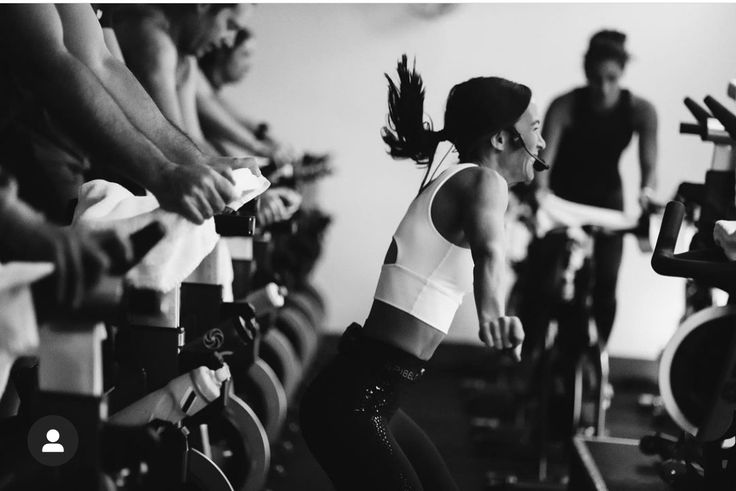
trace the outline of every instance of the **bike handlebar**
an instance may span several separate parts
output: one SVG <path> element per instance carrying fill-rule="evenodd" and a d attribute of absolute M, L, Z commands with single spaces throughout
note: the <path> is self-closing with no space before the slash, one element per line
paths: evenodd
<path fill-rule="evenodd" d="M 700 136 L 702 138 L 704 138 L 704 129 L 700 124 L 696 123 L 680 123 L 679 130 L 680 134 L 688 134 Z"/>
<path fill-rule="evenodd" d="M 236 212 L 231 214 L 215 215 L 215 222 L 216 232 L 223 237 L 251 237 L 255 234 L 256 218 L 254 215 L 241 215 Z"/>
<path fill-rule="evenodd" d="M 122 276 L 139 262 L 143 259 L 143 257 L 166 235 L 166 229 L 160 222 L 154 221 L 130 235 L 129 239 L 132 247 L 133 256 L 130 262 L 125 264 L 114 264 L 110 269 L 110 276 Z"/>
<path fill-rule="evenodd" d="M 684 103 L 696 120 L 701 128 L 707 126 L 707 120 L 713 116 L 709 112 L 695 101 L 689 97 L 684 98 Z"/>
<path fill-rule="evenodd" d="M 691 251 L 679 254 L 673 253 L 685 212 L 685 207 L 681 202 L 672 201 L 667 204 L 662 220 L 661 227 L 651 262 L 653 270 L 661 275 L 667 276 L 691 278 L 718 286 L 725 285 L 725 290 L 736 285 L 736 262 L 728 260 L 721 250 L 716 248 Z"/>
<path fill-rule="evenodd" d="M 158 222 L 153 222 L 130 236 L 130 240 L 133 251 L 133 259 L 128 263 L 114 264 L 106 275 L 102 277 L 96 286 L 86 293 L 80 305 L 74 308 L 58 305 L 55 300 L 56 283 L 57 279 L 52 275 L 33 284 L 32 288 L 35 306 L 40 318 L 91 319 L 110 319 L 115 317 L 125 305 L 125 291 L 123 274 L 140 261 L 163 237 L 166 231 L 162 224 Z M 134 293 L 137 300 L 134 305 L 135 312 L 142 315 L 157 313 L 160 308 L 160 294 L 154 291 L 146 290 L 140 290 Z"/>
<path fill-rule="evenodd" d="M 706 96 L 704 101 L 713 114 L 713 115 L 724 127 L 732 139 L 736 139 L 736 116 L 729 110 L 714 98 L 711 96 Z"/>
<path fill-rule="evenodd" d="M 729 145 L 734 143 L 733 135 L 724 129 L 721 119 L 713 115 L 691 98 L 687 97 L 684 100 L 685 105 L 698 122 L 694 123 L 680 123 L 679 130 L 681 134 L 691 134 L 699 136 L 702 140 L 712 142 L 718 145 L 726 144 Z M 716 102 L 719 107 L 719 113 L 722 117 L 726 117 L 723 112 L 728 113 L 728 110 Z M 706 104 L 710 106 L 712 98 L 706 98 Z"/>

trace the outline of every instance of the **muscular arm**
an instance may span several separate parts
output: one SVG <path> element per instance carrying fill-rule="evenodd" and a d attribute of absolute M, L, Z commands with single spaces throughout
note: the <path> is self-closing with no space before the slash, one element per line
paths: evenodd
<path fill-rule="evenodd" d="M 645 188 L 656 189 L 657 182 L 656 173 L 656 165 L 658 149 L 657 136 L 657 130 L 658 124 L 656 111 L 651 103 L 641 98 L 635 98 L 635 129 L 638 133 L 639 147 L 639 156 L 641 172 L 641 189 Z"/>
<path fill-rule="evenodd" d="M 257 140 L 250 129 L 237 119 L 233 115 L 222 102 L 212 88 L 204 75 L 197 68 L 197 88 L 196 99 L 197 109 L 202 125 L 214 139 L 220 139 L 228 141 L 249 152 L 264 156 L 270 154 L 270 149 L 265 145 Z"/>
<path fill-rule="evenodd" d="M 220 153 L 206 140 L 201 127 L 197 110 L 196 93 L 199 82 L 198 77 L 198 68 L 195 56 L 187 56 L 179 60 L 181 61 L 179 87 L 177 92 L 183 123 L 183 129 L 189 137 L 193 139 L 199 146 L 207 152 L 215 155 Z"/>
<path fill-rule="evenodd" d="M 166 168 L 172 165 L 159 150 L 131 124 L 119 106 L 92 72 L 68 51 L 64 43 L 63 29 L 58 13 L 53 5 L 32 4 L 28 5 L 7 5 L 0 7 L 0 50 L 15 72 L 72 136 L 84 144 L 101 164 L 114 166 L 137 182 L 147 186 L 158 181 Z"/>
<path fill-rule="evenodd" d="M 91 8 L 84 4 L 60 4 L 56 6 L 63 25 L 68 28 L 64 30 L 64 42 L 68 50 L 94 73 L 134 126 L 149 139 L 173 162 L 180 164 L 188 164 L 200 161 L 202 156 L 198 148 L 178 129 L 173 126 L 164 116 L 155 103 L 121 59 L 113 55 L 104 40 L 103 33 Z M 107 28 L 108 34 L 118 51 L 120 49 L 113 31 Z"/>
<path fill-rule="evenodd" d="M 107 48 L 109 52 L 113 57 L 119 61 L 124 64 L 124 57 L 121 50 L 113 29 L 110 27 L 103 27 L 103 37 Z"/>
<path fill-rule="evenodd" d="M 156 19 L 145 19 L 138 23 L 129 20 L 116 24 L 116 36 L 126 61 L 131 68 L 132 73 L 114 59 L 108 64 L 116 69 L 112 76 L 119 72 L 125 72 L 126 82 L 122 88 L 133 91 L 122 95 L 121 104 L 125 103 L 129 106 L 131 100 L 138 101 L 146 107 L 146 112 L 134 112 L 132 116 L 135 121 L 140 121 L 148 135 L 157 145 L 161 145 L 165 153 L 177 164 L 201 164 L 209 167 L 231 181 L 230 169 L 245 167 L 259 175 L 258 162 L 251 158 L 229 158 L 223 157 L 203 140 L 200 141 L 205 154 L 185 135 L 186 122 L 183 116 L 176 81 L 178 54 L 175 47 Z M 111 57 L 105 57 L 109 62 Z"/>
<path fill-rule="evenodd" d="M 68 51 L 64 43 L 64 29 L 58 12 L 53 5 L 29 4 L 25 5 L 5 5 L 0 8 L 0 55 L 13 72 L 75 139 L 87 149 L 98 165 L 113 167 L 119 172 L 152 191 L 164 209 L 180 214 L 198 224 L 224 207 L 225 203 L 235 198 L 230 167 L 241 166 L 256 168 L 257 163 L 244 159 L 231 159 L 227 161 L 208 156 L 206 162 L 212 168 L 202 165 L 181 166 L 173 163 L 129 121 L 125 113 L 91 70 Z"/>
<path fill-rule="evenodd" d="M 494 171 L 479 167 L 460 200 L 463 211 L 462 222 L 463 232 L 470 246 L 474 264 L 474 293 L 479 323 L 479 337 L 489 348 L 508 350 L 517 360 L 521 360 L 521 347 L 524 337 L 521 322 L 518 317 L 505 315 L 505 293 L 503 289 L 503 279 L 505 264 L 504 215 L 508 202 L 508 189 L 506 181 Z"/>
<path fill-rule="evenodd" d="M 463 193 L 465 202 L 462 206 L 465 211 L 462 224 L 464 233 L 469 243 L 474 264 L 474 294 L 479 322 L 481 329 L 490 322 L 505 314 L 505 301 L 502 289 L 505 260 L 504 241 L 504 214 L 508 200 L 508 190 L 505 181 L 496 172 L 483 169 L 477 169 L 475 178 L 467 192 Z"/>
<path fill-rule="evenodd" d="M 224 109 L 243 126 L 250 131 L 255 133 L 258 129 L 258 126 L 263 122 L 260 120 L 254 119 L 236 111 L 230 106 L 224 103 L 222 98 L 221 98 L 220 94 L 215 93 L 214 95 L 217 97 L 221 104 Z M 205 76 L 202 74 L 203 78 Z"/>
<path fill-rule="evenodd" d="M 177 93 L 177 70 L 178 56 L 177 49 L 160 24 L 158 19 L 146 18 L 138 20 L 130 20 L 115 23 L 115 32 L 128 66 L 165 118 L 185 132 L 183 119 Z"/>
<path fill-rule="evenodd" d="M 542 128 L 542 136 L 546 143 L 546 148 L 542 151 L 541 155 L 550 167 L 553 167 L 557 156 L 561 139 L 564 132 L 570 121 L 570 107 L 569 98 L 566 94 L 555 99 L 551 104 L 545 116 Z M 549 190 L 549 176 L 550 170 L 537 174 L 536 180 L 540 189 Z"/>

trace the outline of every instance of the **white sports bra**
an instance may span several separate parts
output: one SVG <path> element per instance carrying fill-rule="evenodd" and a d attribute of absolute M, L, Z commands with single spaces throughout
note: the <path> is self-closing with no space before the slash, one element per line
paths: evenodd
<path fill-rule="evenodd" d="M 431 217 L 431 208 L 436 193 L 445 182 L 456 173 L 477 164 L 459 164 L 442 172 L 411 204 L 393 236 L 397 249 L 395 263 L 383 264 L 374 298 L 406 312 L 446 334 L 464 295 L 473 289 L 473 262 L 470 249 L 457 246 L 446 239 L 437 231 Z"/>

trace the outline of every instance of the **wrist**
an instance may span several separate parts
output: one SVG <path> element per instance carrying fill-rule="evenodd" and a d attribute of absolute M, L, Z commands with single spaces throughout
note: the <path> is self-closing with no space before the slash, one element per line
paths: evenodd
<path fill-rule="evenodd" d="M 197 145 L 191 144 L 192 150 L 183 152 L 182 156 L 172 165 L 183 165 L 187 166 L 192 165 L 205 165 L 209 158 Z"/>
<path fill-rule="evenodd" d="M 173 145 L 173 149 L 162 152 L 162 156 L 169 164 L 187 166 L 200 164 L 204 161 L 206 161 L 208 157 L 204 150 L 188 137 L 182 135 L 182 138 Z"/>
<path fill-rule="evenodd" d="M 169 161 L 164 161 L 159 163 L 155 172 L 151 175 L 149 183 L 145 187 L 156 196 L 163 189 L 167 189 L 170 185 L 171 175 L 181 166 Z"/>
<path fill-rule="evenodd" d="M 0 235 L 14 238 L 5 242 L 0 248 L 0 260 L 4 261 L 17 260 L 29 260 L 33 261 L 46 260 L 53 260 L 53 251 L 57 227 L 48 223 L 40 213 L 21 201 L 6 201 L 0 213 Z"/>
<path fill-rule="evenodd" d="M 641 197 L 652 198 L 654 197 L 656 191 L 655 190 L 652 186 L 647 185 L 640 188 L 640 195 Z"/>

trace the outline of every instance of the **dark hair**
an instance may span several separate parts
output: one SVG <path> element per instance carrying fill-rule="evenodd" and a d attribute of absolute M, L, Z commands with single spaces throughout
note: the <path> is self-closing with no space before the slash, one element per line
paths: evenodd
<path fill-rule="evenodd" d="M 246 28 L 240 28 L 236 33 L 232 46 L 228 46 L 224 44 L 211 49 L 198 59 L 199 66 L 207 78 L 211 81 L 213 72 L 220 64 L 225 62 L 232 54 L 236 50 L 252 38 L 252 32 Z"/>
<path fill-rule="evenodd" d="M 248 28 L 242 27 L 236 33 L 233 44 L 229 49 L 229 51 L 233 51 L 238 48 L 252 38 L 252 32 Z"/>
<path fill-rule="evenodd" d="M 411 158 L 420 166 L 429 164 L 439 143 L 442 139 L 441 133 L 432 131 L 432 123 L 424 121 L 424 88 L 422 79 L 415 69 L 415 61 L 410 72 L 408 68 L 407 56 L 403 55 L 397 66 L 399 81 L 398 88 L 388 74 L 384 74 L 388 82 L 389 87 L 388 92 L 388 126 L 382 127 L 382 139 L 389 147 L 389 152 L 391 156 L 397 159 Z"/>
<path fill-rule="evenodd" d="M 612 60 L 618 63 L 624 69 L 630 57 L 625 48 L 626 35 L 621 32 L 613 30 L 603 30 L 594 34 L 590 39 L 589 46 L 584 58 L 584 67 L 586 75 L 589 75 L 598 63 L 608 60 Z"/>
<path fill-rule="evenodd" d="M 236 3 L 213 3 L 209 4 L 211 8 L 210 12 L 214 14 L 215 14 L 222 10 L 228 9 L 232 9 L 237 8 L 237 7 L 242 4 Z"/>
<path fill-rule="evenodd" d="M 483 138 L 513 125 L 521 116 L 528 106 L 531 98 L 531 90 L 526 86 L 498 77 L 476 77 L 456 85 L 450 90 L 446 105 L 443 130 L 434 132 L 431 123 L 424 121 L 424 88 L 422 79 L 413 66 L 409 72 L 406 54 L 398 62 L 399 87 L 386 75 L 389 85 L 388 103 L 389 113 L 388 126 L 382 127 L 382 139 L 389 147 L 389 154 L 396 159 L 411 159 L 421 166 L 429 165 L 440 141 L 447 140 L 454 144 L 462 160 L 475 160 L 479 155 L 478 150 Z"/>

